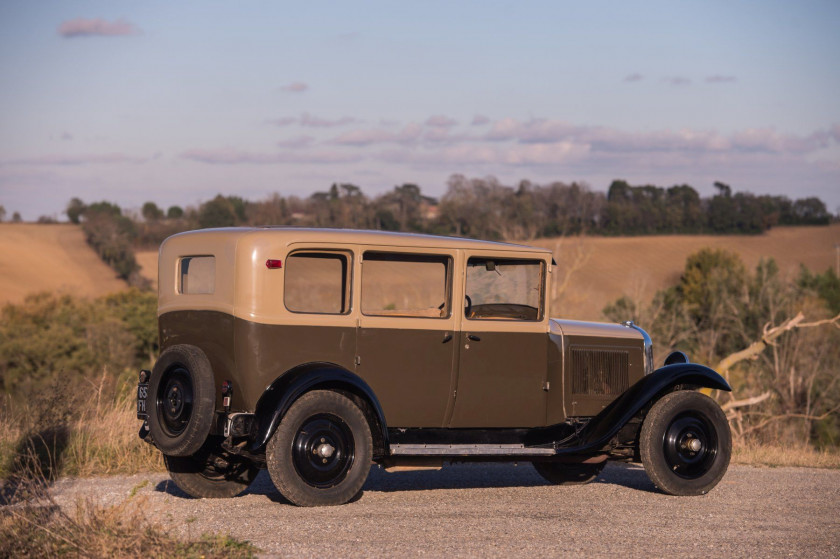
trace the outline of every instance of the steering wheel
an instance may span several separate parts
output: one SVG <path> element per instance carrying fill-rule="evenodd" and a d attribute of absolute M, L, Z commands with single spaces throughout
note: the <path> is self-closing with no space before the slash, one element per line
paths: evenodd
<path fill-rule="evenodd" d="M 466 302 L 465 311 L 464 309 L 465 315 L 465 317 L 469 317 L 471 312 L 472 304 L 472 303 L 471 299 L 469 295 L 465 295 Z"/>

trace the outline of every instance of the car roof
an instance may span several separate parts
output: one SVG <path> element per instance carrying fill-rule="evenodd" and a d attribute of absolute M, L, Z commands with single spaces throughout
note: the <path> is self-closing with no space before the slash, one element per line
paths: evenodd
<path fill-rule="evenodd" d="M 313 228 L 281 226 L 271 226 L 267 227 L 238 227 L 207 229 L 185 232 L 173 237 L 198 236 L 208 234 L 218 235 L 223 234 L 233 237 L 259 237 L 263 236 L 286 237 L 282 240 L 289 243 L 296 242 L 313 242 L 373 245 L 389 245 L 411 247 L 448 248 L 463 248 L 551 253 L 549 249 L 518 244 L 465 238 L 413 233 L 372 230 Z"/>

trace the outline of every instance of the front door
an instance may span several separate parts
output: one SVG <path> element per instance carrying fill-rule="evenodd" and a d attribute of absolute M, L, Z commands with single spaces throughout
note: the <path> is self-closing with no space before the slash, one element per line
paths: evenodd
<path fill-rule="evenodd" d="M 467 254 L 464 305 L 457 310 L 464 313 L 459 334 L 460 354 L 456 397 L 450 428 L 507 428 L 544 426 L 546 420 L 547 324 L 544 309 L 547 262 L 541 259 L 504 258 L 481 252 Z"/>
<path fill-rule="evenodd" d="M 452 309 L 452 276 L 455 254 L 430 255 L 427 250 L 422 253 L 410 252 L 395 252 L 388 250 L 369 250 L 363 253 L 361 265 L 361 309 L 357 342 L 358 361 L 356 372 L 369 384 L 380 401 L 389 428 L 414 427 L 442 427 L 454 393 L 455 348 L 457 341 L 456 318 Z"/>

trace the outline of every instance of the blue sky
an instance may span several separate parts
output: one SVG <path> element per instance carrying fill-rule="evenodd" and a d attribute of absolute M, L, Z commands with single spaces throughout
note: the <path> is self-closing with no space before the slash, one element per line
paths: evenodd
<path fill-rule="evenodd" d="M 605 190 L 613 178 L 665 186 L 686 183 L 709 195 L 716 179 L 751 192 L 821 197 L 833 212 L 840 208 L 840 3 L 834 1 L 772 2 L 358 2 L 348 3 L 224 2 L 40 2 L 5 0 L 0 11 L 0 204 L 30 220 L 44 214 L 59 217 L 71 196 L 90 201 L 106 199 L 134 210 L 150 199 L 161 205 L 194 205 L 221 192 L 258 200 L 272 193 L 306 195 L 338 181 L 356 183 L 372 196 L 404 182 L 418 183 L 428 195 L 443 195 L 449 175 L 496 176 L 509 185 L 526 178 L 538 183 L 584 181 L 596 190 Z"/>

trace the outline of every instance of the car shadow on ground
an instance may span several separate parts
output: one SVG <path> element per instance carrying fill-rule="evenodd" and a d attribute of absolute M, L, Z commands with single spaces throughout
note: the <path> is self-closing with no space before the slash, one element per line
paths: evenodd
<path fill-rule="evenodd" d="M 376 466 L 372 467 L 369 477 L 363 489 L 366 492 L 381 492 L 418 491 L 446 489 L 525 487 L 547 486 L 552 485 L 540 476 L 529 463 L 520 463 L 516 465 L 510 463 L 490 464 L 486 463 L 466 464 L 448 464 L 439 470 L 428 470 L 389 472 Z M 608 464 L 608 465 L 592 484 L 610 484 L 647 492 L 657 491 L 641 466 L 637 464 Z M 267 472 L 263 469 L 248 489 L 242 495 L 263 495 L 273 501 L 285 504 L 289 504 L 276 490 Z M 170 479 L 158 483 L 154 490 L 180 498 L 190 499 L 191 497 L 181 490 Z"/>

